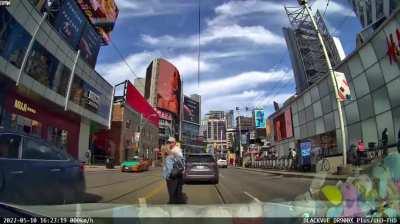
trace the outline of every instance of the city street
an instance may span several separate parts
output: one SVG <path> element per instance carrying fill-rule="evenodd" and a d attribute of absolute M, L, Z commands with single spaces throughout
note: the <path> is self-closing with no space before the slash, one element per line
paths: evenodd
<path fill-rule="evenodd" d="M 291 201 L 297 196 L 307 191 L 312 180 L 307 178 L 285 177 L 278 175 L 242 170 L 235 168 L 229 168 L 225 169 L 220 169 L 219 185 L 197 184 L 184 185 L 184 191 L 188 197 L 188 204 L 199 205 L 233 203 L 249 203 L 254 201 L 273 202 Z M 99 202 L 125 204 L 139 204 L 143 203 L 152 204 L 165 204 L 169 201 L 165 183 L 161 177 L 161 168 L 155 168 L 149 171 L 140 173 L 121 173 L 120 170 L 103 170 L 86 172 L 87 192 L 87 196 L 84 202 Z"/>

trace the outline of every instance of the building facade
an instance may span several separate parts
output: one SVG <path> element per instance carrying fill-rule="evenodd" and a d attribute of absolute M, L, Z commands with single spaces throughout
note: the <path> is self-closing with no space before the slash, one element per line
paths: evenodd
<path fill-rule="evenodd" d="M 194 94 L 190 96 L 184 96 L 183 109 L 182 135 L 182 146 L 184 153 L 188 153 L 203 152 L 204 150 L 202 139 L 199 138 L 200 134 L 200 129 L 201 123 L 200 125 L 201 109 L 201 99 L 200 95 Z"/>
<path fill-rule="evenodd" d="M 363 139 L 366 144 L 373 143 L 377 144 L 381 140 L 383 129 L 388 128 L 389 145 L 394 145 L 397 141 L 396 137 L 400 129 L 400 58 L 396 55 L 391 54 L 389 48 L 394 47 L 399 51 L 397 39 L 394 46 L 388 45 L 387 38 L 396 34 L 400 29 L 400 12 L 398 8 L 392 16 L 387 19 L 364 44 L 360 46 L 334 69 L 345 73 L 351 92 L 351 99 L 342 103 L 344 113 L 347 149 L 359 139 Z M 286 107 L 292 111 L 294 137 L 290 139 L 298 150 L 301 142 L 312 141 L 312 149 L 316 154 L 320 148 L 327 149 L 327 154 L 331 156 L 342 156 L 342 150 L 341 135 L 336 101 L 332 84 L 329 77 L 325 76 L 293 99 Z M 285 153 L 290 145 L 285 141 L 275 141 L 274 145 L 281 154 Z"/>
<path fill-rule="evenodd" d="M 395 10 L 396 8 L 400 6 L 400 2 L 396 0 L 349 0 L 349 2 L 352 6 L 355 13 L 358 18 L 363 29 L 357 36 L 357 46 L 362 45 L 374 32 Z"/>
<path fill-rule="evenodd" d="M 141 96 L 144 96 L 145 90 L 145 79 L 143 78 L 136 78 L 134 81 L 134 85 L 137 90 L 143 95 Z"/>
<path fill-rule="evenodd" d="M 234 112 L 235 111 L 231 110 L 225 113 L 225 117 L 226 121 L 227 129 L 233 129 L 235 127 L 234 124 Z"/>
<path fill-rule="evenodd" d="M 116 86 L 116 89 L 123 88 L 123 94 L 114 97 L 114 100 L 111 130 L 103 130 L 94 134 L 93 154 L 96 161 L 101 161 L 108 156 L 113 157 L 115 162 L 119 164 L 124 161 L 131 159 L 135 156 L 147 159 L 156 160 L 157 153 L 159 150 L 158 140 L 159 124 L 159 117 L 156 111 L 133 85 L 128 81 L 126 81 Z"/>
<path fill-rule="evenodd" d="M 311 22 L 311 17 L 309 17 L 305 10 L 294 9 L 285 7 L 291 24 L 291 28 L 283 28 L 283 34 L 284 34 L 290 57 L 293 69 L 296 87 L 296 92 L 300 93 L 314 83 L 323 76 L 327 74 L 328 68 L 323 56 L 322 47 L 317 37 L 317 33 L 314 29 Z M 322 16 L 317 11 L 315 19 L 324 39 L 331 62 L 333 66 L 337 65 L 345 56 L 342 46 L 339 39 L 332 37 L 329 33 Z"/>
<path fill-rule="evenodd" d="M 159 144 L 162 145 L 166 144 L 168 137 L 172 136 L 179 140 L 181 136 L 181 128 L 183 112 L 183 98 L 181 78 L 179 72 L 174 65 L 163 59 L 159 58 L 153 60 L 148 67 L 146 72 L 145 91 L 145 97 L 152 106 L 155 107 L 160 117 L 160 121 Z"/>
<path fill-rule="evenodd" d="M 11 2 L 10 7 L 0 7 L 0 26 L 2 30 L 0 34 L 0 127 L 5 129 L 19 131 L 42 138 L 57 145 L 79 160 L 87 160 L 85 155 L 89 148 L 89 135 L 98 128 L 110 127 L 113 87 L 98 74 L 93 68 L 96 62 L 97 55 L 102 39 L 96 29 L 75 1 L 64 1 L 59 10 L 46 18 L 43 13 L 43 1 L 35 1 L 21 0 Z M 74 36 L 66 37 L 64 31 L 59 29 L 67 20 L 66 15 L 71 16 L 71 21 L 78 32 L 68 33 Z M 33 40 L 32 48 L 27 53 L 28 45 Z M 83 49 L 83 45 L 88 46 L 89 50 Z M 26 64 L 22 59 L 27 55 Z M 90 45 L 85 45 L 90 38 Z M 37 36 L 33 35 L 38 28 Z"/>

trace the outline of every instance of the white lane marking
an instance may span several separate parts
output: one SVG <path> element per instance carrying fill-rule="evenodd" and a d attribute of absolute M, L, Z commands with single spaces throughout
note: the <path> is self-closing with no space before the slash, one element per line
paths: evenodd
<path fill-rule="evenodd" d="M 140 207 L 146 207 L 146 198 L 142 197 L 138 199 Z"/>
<path fill-rule="evenodd" d="M 261 201 L 257 198 L 249 193 L 245 191 L 243 193 L 249 197 L 251 198 L 258 203 L 261 203 Z"/>
<path fill-rule="evenodd" d="M 223 178 L 225 177 L 221 174 L 218 175 Z"/>

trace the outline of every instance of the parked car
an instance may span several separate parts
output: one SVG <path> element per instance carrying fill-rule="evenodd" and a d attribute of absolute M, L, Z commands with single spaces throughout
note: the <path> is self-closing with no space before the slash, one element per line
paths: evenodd
<path fill-rule="evenodd" d="M 194 181 L 209 182 L 213 184 L 218 184 L 219 180 L 219 174 L 217 164 L 213 156 L 209 154 L 188 154 L 186 157 L 186 167 L 183 178 L 185 183 L 193 182 Z"/>
<path fill-rule="evenodd" d="M 133 158 L 123 162 L 121 165 L 121 172 L 137 172 L 148 171 L 150 166 L 151 166 L 151 161 L 149 160 L 140 159 L 137 157 L 135 157 Z"/>
<path fill-rule="evenodd" d="M 229 167 L 228 166 L 228 163 L 226 159 L 223 159 L 221 158 L 217 160 L 217 163 L 218 167 L 225 168 Z"/>
<path fill-rule="evenodd" d="M 18 133 L 1 131 L 0 134 L 0 201 L 21 204 L 47 204 L 74 203 L 83 197 L 85 190 L 84 165 L 75 159 L 62 149 L 50 144 L 44 140 Z"/>

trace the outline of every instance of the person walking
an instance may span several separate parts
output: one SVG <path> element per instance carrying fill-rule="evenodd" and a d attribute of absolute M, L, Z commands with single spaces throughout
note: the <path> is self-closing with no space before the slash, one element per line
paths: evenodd
<path fill-rule="evenodd" d="M 296 170 L 297 166 L 297 154 L 296 149 L 292 149 L 292 168 Z"/>
<path fill-rule="evenodd" d="M 359 139 L 357 145 L 357 164 L 360 165 L 361 165 L 362 156 L 363 158 L 365 154 L 365 142 L 364 144 L 363 139 Z"/>
<path fill-rule="evenodd" d="M 166 181 L 169 198 L 169 204 L 177 204 L 184 203 L 184 199 L 182 191 L 184 163 L 183 158 L 182 151 L 179 146 L 177 146 L 175 138 L 171 137 L 167 141 L 168 147 L 167 152 L 168 156 L 165 159 L 163 170 L 163 177 Z M 181 171 L 176 172 L 177 169 Z"/>
<path fill-rule="evenodd" d="M 383 151 L 383 155 L 385 158 L 388 154 L 388 131 L 386 127 L 382 133 L 382 141 Z"/>

